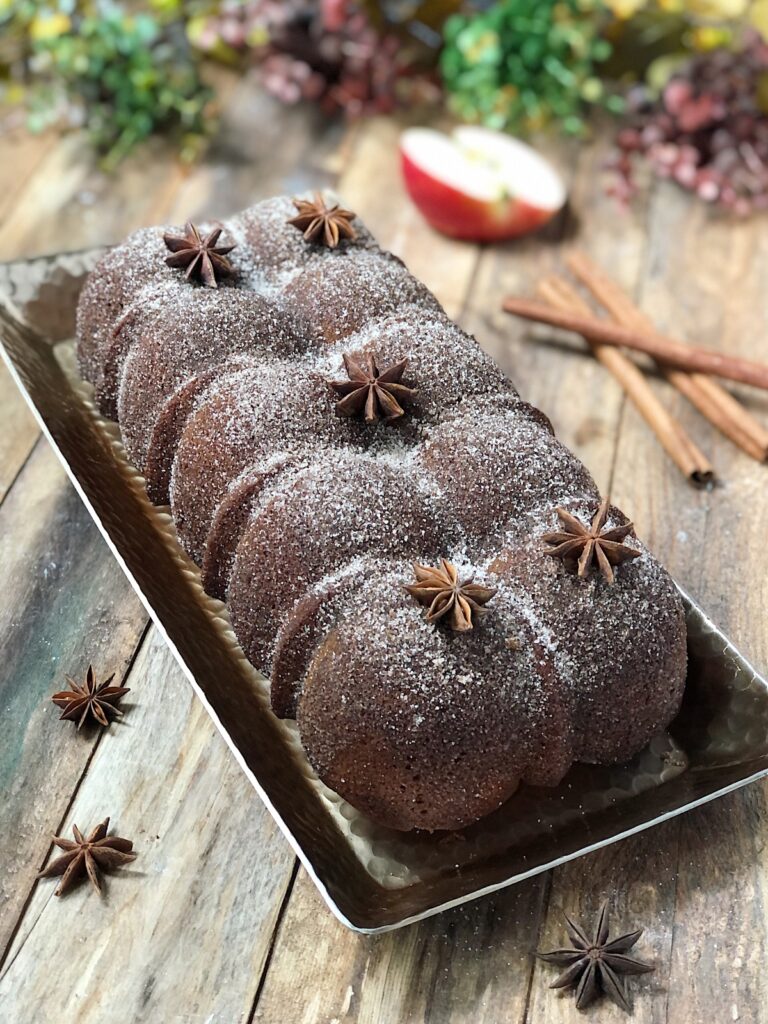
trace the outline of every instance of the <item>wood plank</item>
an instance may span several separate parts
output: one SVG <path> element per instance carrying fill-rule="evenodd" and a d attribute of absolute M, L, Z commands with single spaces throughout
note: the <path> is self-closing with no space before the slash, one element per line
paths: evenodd
<path fill-rule="evenodd" d="M 0 164 L 0 222 L 4 221 L 10 210 L 15 208 L 30 179 L 36 172 L 41 163 L 59 143 L 59 137 L 53 130 L 42 135 L 33 135 L 23 128 L 0 131 L 0 138 L 5 151 L 13 154 L 13 159 L 6 160 Z"/>
<path fill-rule="evenodd" d="M 602 488 L 607 488 L 613 459 L 613 441 L 625 406 L 621 388 L 590 355 L 585 344 L 561 341 L 556 332 L 521 323 L 501 311 L 501 301 L 507 294 L 533 295 L 538 281 L 548 273 L 563 272 L 562 248 L 578 229 L 580 245 L 600 250 L 607 262 L 631 283 L 637 273 L 642 244 L 642 211 L 617 232 L 612 212 L 594 184 L 608 150 L 606 142 L 583 148 L 550 142 L 545 149 L 570 183 L 569 209 L 541 233 L 487 249 L 483 253 L 462 320 L 509 375 L 525 399 L 549 415 L 558 437 L 581 458 Z"/>
<path fill-rule="evenodd" d="M 77 135 L 71 135 L 64 138 L 46 157 L 28 181 L 15 206 L 5 219 L 0 247 L 0 258 L 6 260 L 69 248 L 78 248 L 78 241 L 67 246 L 67 238 L 72 229 L 73 215 L 82 216 L 81 204 L 75 198 L 83 187 L 91 167 L 91 161 Z M 77 236 L 83 229 L 78 225 Z"/>
<path fill-rule="evenodd" d="M 442 971 L 449 953 L 443 940 L 446 925 L 432 920 L 420 928 L 408 930 L 405 948 L 412 955 L 404 957 L 403 933 L 372 942 L 349 933 L 330 916 L 304 872 L 289 902 L 285 928 L 278 935 L 272 969 L 268 972 L 265 989 L 256 1007 L 256 1021 L 283 1020 L 290 990 L 312 991 L 296 1022 L 329 1019 L 391 1022 L 415 1019 L 454 1020 L 445 1015 L 446 999 L 435 999 L 439 964 Z M 383 118 L 358 126 L 337 188 L 345 203 L 356 210 L 383 246 L 393 249 L 435 292 L 452 315 L 458 314 L 477 262 L 478 249 L 436 236 L 406 199 L 400 177 L 397 144 L 399 125 Z M 529 964 L 515 944 L 515 937 L 504 936 L 505 949 L 513 950 L 521 972 L 518 990 L 520 1014 L 524 1004 Z M 459 912 L 455 929 L 476 934 L 477 923 Z M 497 977 L 493 990 L 509 1009 L 509 993 Z M 502 916 L 489 911 L 484 933 L 487 939 Z M 473 955 L 455 937 L 452 925 L 450 949 L 463 948 L 468 959 Z M 425 958 L 433 969 L 420 975 Z M 311 982 L 320 972 L 324 978 L 320 986 Z M 401 965 L 393 979 L 393 962 Z M 432 1006 L 441 1016 L 430 1017 Z M 361 979 L 362 989 L 356 992 L 357 979 Z M 535 900 L 539 889 L 529 890 Z M 487 1005 L 499 1007 L 494 999 Z"/>
<path fill-rule="evenodd" d="M 81 677 L 91 660 L 99 674 L 124 674 L 145 624 L 145 613 L 47 443 L 40 441 L 0 509 L 0 579 L 0 648 L 4 653 L 0 670 L 0 705 L 4 739 L 0 749 L 0 789 L 3 793 L 3 827 L 0 831 L 0 957 L 47 849 L 49 829 L 57 825 L 90 758 L 98 735 L 92 731 L 77 733 L 71 723 L 58 721 L 58 711 L 48 697 L 64 686 L 64 673 Z"/>
<path fill-rule="evenodd" d="M 7 648 L 16 650 L 16 662 L 5 660 L 2 689 L 9 694 L 8 712 L 27 727 L 19 750 L 9 747 L 5 781 L 14 797 L 8 811 L 11 836 L 21 828 L 25 839 L 3 854 L 3 926 L 0 949 L 4 948 L 48 843 L 39 822 L 60 819 L 89 759 L 95 736 L 78 737 L 79 746 L 68 745 L 52 704 L 30 716 L 46 695 L 61 686 L 60 672 L 83 672 L 89 658 L 102 658 L 121 675 L 129 661 L 145 623 L 144 612 L 47 446 L 43 444 L 27 468 L 32 482 L 26 487 L 23 473 L 9 496 L 3 557 L 10 559 L 6 573 L 18 581 L 22 594 L 6 593 L 15 613 L 8 616 Z M 145 163 L 128 166 L 126 176 L 114 182 L 110 200 L 88 215 L 89 202 L 105 179 L 94 167 L 92 157 L 77 135 L 65 137 L 47 153 L 7 219 L 3 239 L 3 255 L 13 257 L 38 251 L 81 247 L 102 242 L 110 221 L 122 220 L 120 235 L 147 197 Z M 14 419 L 19 436 L 10 449 L 9 471 L 18 462 L 25 437 L 25 419 Z M 47 778 L 50 763 L 35 754 L 52 746 L 61 760 L 61 767 L 52 783 Z M 46 556 L 52 568 L 65 564 L 71 579 L 47 568 Z M 21 399 L 14 391 L 12 400 L 18 410 Z M 47 585 L 40 587 L 39 572 Z M 41 659 L 39 644 L 46 648 Z"/>
<path fill-rule="evenodd" d="M 760 856 L 767 789 L 759 784 L 637 837 L 556 870 L 543 936 L 547 947 L 561 937 L 560 904 L 577 918 L 593 916 L 603 896 L 613 895 L 628 926 L 647 924 L 647 933 L 639 950 L 658 965 L 656 973 L 634 981 L 635 1020 L 686 1024 L 708 1019 L 752 1019 L 768 1001 L 762 965 L 766 954 L 766 924 L 761 908 L 767 879 Z M 712 492 L 697 492 L 685 484 L 628 406 L 622 425 L 612 484 L 614 499 L 633 517 L 640 533 L 671 571 L 760 666 L 768 664 L 765 632 L 760 626 L 768 565 L 763 542 L 766 523 L 765 505 L 753 500 L 765 487 L 765 470 L 729 444 L 664 381 L 657 385 L 671 411 L 712 455 L 726 483 Z M 735 224 L 709 219 L 704 207 L 668 186 L 658 189 L 649 214 L 646 268 L 640 279 L 639 302 L 659 326 L 726 351 L 766 359 L 765 318 L 759 298 L 762 276 L 754 267 L 766 256 L 758 222 Z M 552 974 L 545 964 L 535 968 L 530 1021 L 571 1020 L 569 1004 L 544 988 Z M 732 551 L 749 552 L 755 586 L 738 587 Z M 624 1020 L 622 1013 L 608 1004 L 594 1012 L 597 1021 Z M 764 397 L 750 398 L 759 409 Z M 748 333 L 745 310 L 751 313 Z"/>
<path fill-rule="evenodd" d="M 39 435 L 39 429 L 35 420 L 10 375 L 4 363 L 0 360 L 0 504 L 30 453 Z"/>
<path fill-rule="evenodd" d="M 31 177 L 4 226 L 0 259 L 20 258 L 53 251 L 116 243 L 128 232 L 140 226 L 194 216 L 226 216 L 266 196 L 328 183 L 334 176 L 333 157 L 345 133 L 343 122 L 327 121 L 308 108 L 286 109 L 262 92 L 254 80 L 224 76 L 227 105 L 222 112 L 221 129 L 202 162 L 189 168 L 179 163 L 172 149 L 161 139 L 150 139 L 108 176 L 99 170 L 93 155 L 77 134 L 64 136 Z"/>
<path fill-rule="evenodd" d="M 756 784 L 686 815 L 679 824 L 677 879 L 677 901 L 669 966 L 667 1021 L 671 1024 L 696 1024 L 700 1021 L 766 1023 L 768 1019 L 768 982 L 764 968 L 768 954 L 768 884 L 765 861 L 766 823 L 768 816 L 768 792 L 764 784 Z"/>
<path fill-rule="evenodd" d="M 669 982 L 668 1020 L 679 1024 L 703 1020 L 767 1020 L 768 992 L 764 969 L 768 940 L 763 902 L 768 880 L 762 849 L 765 839 L 767 787 L 760 783 L 678 820 L 677 901 Z M 651 453 L 640 450 L 637 437 L 627 430 L 620 439 L 619 464 L 645 464 L 647 479 L 660 482 L 651 489 L 628 474 L 617 479 L 617 494 L 629 493 L 652 544 L 673 572 L 759 668 L 768 669 L 768 639 L 765 628 L 765 609 L 768 596 L 768 554 L 765 543 L 768 513 L 764 499 L 768 472 L 702 422 L 700 428 L 724 482 L 711 493 L 699 494 L 681 489 L 668 479 Z M 650 229 L 651 245 L 641 301 L 661 328 L 724 351 L 768 361 L 768 314 L 764 300 L 768 239 L 759 218 L 740 223 L 718 219 L 674 189 L 662 188 L 655 204 Z M 767 397 L 742 388 L 741 394 L 762 419 L 768 421 Z"/>
<path fill-rule="evenodd" d="M 55 881 L 38 882 L 0 978 L 0 1002 L 5 1020 L 46 1024 L 69 1020 L 93 1024 L 115 1019 L 143 1022 L 207 1020 L 226 1024 L 247 1019 L 293 862 L 293 854 L 161 639 L 154 630 L 130 673 L 130 709 L 120 726 L 102 738 L 59 834 L 69 834 L 74 822 L 86 829 L 111 814 L 115 833 L 133 839 L 138 857 L 133 864 L 106 879 L 106 897 L 101 901 L 87 884 L 60 899 L 54 896 Z M 49 829 L 60 825 L 54 812 L 45 823 Z"/>
<path fill-rule="evenodd" d="M 636 423 L 636 432 L 646 445 L 659 452 L 656 440 L 614 381 L 581 344 L 553 344 L 553 332 L 510 323 L 498 310 L 503 294 L 534 294 L 536 283 L 546 272 L 564 273 L 562 262 L 564 245 L 578 229 L 579 245 L 595 254 L 632 293 L 643 270 L 647 207 L 640 203 L 630 212 L 622 213 L 595 187 L 609 148 L 604 141 L 580 151 L 572 176 L 568 217 L 542 238 L 526 239 L 505 247 L 494 247 L 484 255 L 469 298 L 466 320 L 477 322 L 476 333 L 512 377 L 524 397 L 544 410 L 551 417 L 557 436 L 583 460 L 604 492 L 612 490 L 618 431 L 626 419 Z M 642 844 L 632 851 L 624 843 L 555 870 L 542 917 L 540 938 L 528 923 L 529 941 L 534 948 L 552 948 L 562 940 L 561 909 L 564 905 L 578 917 L 594 915 L 604 893 L 612 891 L 611 881 L 633 910 L 661 904 L 671 916 L 674 899 L 674 886 L 660 893 L 640 875 L 633 887 L 628 882 L 637 874 L 636 863 L 643 864 Z M 551 968 L 532 962 L 531 993 L 525 1019 L 533 1024 L 572 1019 L 573 1005 L 548 990 L 552 977 Z M 567 150 L 553 156 L 563 166 L 569 166 Z M 663 949 L 663 936 L 654 937 L 660 953 L 669 951 L 669 942 Z M 616 217 L 622 217 L 621 230 L 616 230 Z M 496 960 L 496 950 L 489 950 L 488 959 Z M 544 879 L 531 881 L 544 888 Z M 639 1010 L 648 1004 L 638 999 Z M 678 472 L 666 459 L 672 473 Z M 655 849 L 651 836 L 649 850 Z"/>
<path fill-rule="evenodd" d="M 62 229 L 61 235 L 74 247 L 105 240 L 103 235 L 96 236 L 96 231 L 112 224 L 115 239 L 145 219 L 158 221 L 174 215 L 170 208 L 175 205 L 187 217 L 190 201 L 202 212 L 223 212 L 217 204 L 222 194 L 238 208 L 259 197 L 252 194 L 253 176 L 245 171 L 248 165 L 244 154 L 241 160 L 233 160 L 233 146 L 244 137 L 240 133 L 227 145 L 225 117 L 224 140 L 212 149 L 209 161 L 186 178 L 176 175 L 174 167 L 155 161 L 150 166 L 158 186 L 153 196 L 146 188 L 147 168 L 139 164 L 125 166 L 113 182 L 109 196 L 99 203 L 100 218 L 99 225 L 71 220 L 73 236 Z M 274 125 L 272 137 L 268 132 L 256 137 L 265 171 L 258 182 L 268 193 L 283 191 L 287 180 L 299 181 L 297 188 L 307 187 L 309 180 L 300 180 L 303 174 L 321 175 L 325 181 L 331 172 L 323 170 L 322 161 L 327 158 L 332 165 L 332 155 L 339 142 L 340 130 L 337 124 L 327 124 L 321 137 L 308 131 L 307 113 L 297 112 L 288 125 Z M 4 914 L 8 932 L 14 928 L 14 918 L 22 908 L 33 875 L 47 846 L 47 834 L 31 828 L 32 853 L 25 846 L 12 861 L 5 862 L 6 875 L 3 888 L 15 896 Z M 90 530 L 96 535 L 74 493 L 65 483 L 62 493 L 50 499 L 50 516 L 60 515 L 66 509 L 63 523 L 69 523 L 73 533 L 66 538 L 73 550 L 80 544 L 84 545 L 84 563 L 93 573 L 116 573 L 121 585 L 128 587 L 105 548 L 98 566 L 94 557 L 88 557 L 87 542 L 77 534 Z M 186 682 L 182 678 L 179 684 L 188 693 L 189 703 L 184 714 L 177 709 L 174 713 L 180 716 L 180 727 L 189 731 L 189 735 L 210 739 L 210 723 L 201 713 Z M 220 797 L 221 785 L 220 772 L 213 770 L 200 780 L 194 779 L 198 789 L 188 795 L 189 814 L 193 813 L 196 805 L 214 804 Z M 132 760 L 138 765 L 154 764 L 156 741 L 149 731 L 140 729 L 131 733 Z M 235 846 L 253 859 L 253 849 L 259 845 L 254 833 L 240 848 L 237 837 L 222 828 L 219 854 L 223 863 L 228 859 L 227 848 Z M 206 913 L 210 918 L 199 924 L 200 932 L 213 933 L 221 926 L 221 902 L 208 900 L 197 909 L 204 919 Z M 79 609 L 73 606 L 72 619 L 67 618 L 64 608 L 56 608 L 64 629 L 68 623 L 74 642 L 81 642 L 89 627 L 78 620 Z M 17 244 L 34 233 L 34 209 L 27 205 L 28 220 L 20 215 L 15 227 Z M 258 978 L 255 962 L 247 961 L 249 978 L 255 988 L 241 987 L 237 994 L 246 1008 L 250 1005 Z M 76 786 L 80 771 L 73 764 L 72 771 L 60 772 L 62 796 L 72 792 Z M 15 520 L 10 522 L 7 535 L 21 551 L 29 546 L 20 526 Z M 284 842 L 276 840 L 282 866 L 288 873 L 284 879 L 286 885 L 294 861 L 290 849 Z M 271 835 L 274 828 L 259 805 L 251 817 L 255 826 Z M 49 827 L 61 818 L 66 802 L 61 807 L 54 798 L 46 806 Z M 27 564 L 13 565 L 26 585 L 34 585 L 34 573 Z M 24 790 L 25 764 L 8 768 L 16 775 L 15 784 Z M 19 480 L 8 501 L 23 502 L 27 493 Z M 29 744 L 30 758 L 47 742 L 30 733 Z M 69 179 L 70 193 L 79 180 L 78 173 L 89 174 L 86 169 L 72 167 Z M 31 531 L 39 520 L 44 529 L 43 510 L 38 511 L 34 500 L 35 514 L 27 525 Z M 141 807 L 144 786 L 138 779 L 133 800 Z M 266 951 L 272 928 L 269 924 L 263 932 L 262 952 Z M 10 630 L 13 640 L 24 638 L 20 627 L 15 622 Z M 273 159 L 278 135 L 285 144 L 279 151 L 281 159 Z M 100 653 L 100 637 L 88 637 L 93 649 Z M 154 800 L 153 778 L 147 785 L 148 801 Z M 243 92 L 242 101 L 253 99 L 253 86 Z M 30 923 L 30 912 L 28 908 L 24 914 L 22 932 Z M 192 745 L 196 742 L 182 732 L 179 741 Z M 312 150 L 320 162 L 316 167 L 307 158 Z M 233 761 L 230 769 L 238 779 L 241 771 Z M 44 983 L 44 973 L 38 970 L 37 981 L 41 987 Z M 167 991 L 163 997 L 174 1011 L 178 1002 L 171 1004 Z M 69 159 L 66 153 L 57 157 L 62 166 Z M 146 909 L 137 904 L 137 921 Z M 293 165 L 295 161 L 301 162 L 303 169 L 297 173 Z M 66 189 L 59 194 L 58 201 L 65 202 Z M 25 623 L 34 626 L 31 616 L 25 616 Z M 80 770 L 85 766 L 85 760 L 78 761 Z M 28 964 L 28 973 L 35 975 L 33 968 Z M 265 172 L 271 156 L 270 173 Z M 98 787 L 98 782 L 89 781 L 89 785 Z M 239 872 L 240 867 L 236 864 L 232 871 Z M 263 884 L 268 886 L 268 879 L 264 875 Z"/>
<path fill-rule="evenodd" d="M 130 230 L 161 220 L 186 176 L 196 172 L 180 164 L 172 147 L 160 138 L 152 138 L 138 148 L 110 175 L 99 168 L 96 156 L 78 132 L 63 135 L 33 173 L 6 219 L 0 246 L 0 258 L 10 259 L 116 243 Z"/>
<path fill-rule="evenodd" d="M 637 955 L 658 965 L 656 973 L 633 980 L 630 990 L 635 1005 L 634 1019 L 640 1022 L 666 1021 L 666 985 L 672 941 L 671 930 L 675 904 L 676 822 L 555 869 L 538 949 L 549 949 L 565 944 L 562 911 L 591 928 L 603 898 L 611 899 L 613 925 L 624 930 L 645 925 L 647 930 Z M 633 405 L 624 399 L 611 409 L 609 422 L 584 443 L 584 429 L 577 420 L 605 407 L 605 384 L 575 368 L 572 380 L 573 411 L 564 414 L 574 419 L 575 428 L 565 425 L 569 443 L 588 465 L 603 490 L 635 520 L 639 534 L 653 546 L 653 524 L 634 500 L 640 494 L 649 492 L 648 480 L 663 480 L 681 493 L 693 493 L 673 463 L 669 460 Z M 580 174 L 573 200 L 580 227 L 578 243 L 632 295 L 641 289 L 646 260 L 649 200 L 623 212 L 594 185 L 606 155 L 599 146 L 585 154 L 585 174 Z M 573 1020 L 573 993 L 558 993 L 548 988 L 556 974 L 551 965 L 535 962 L 527 1021 L 548 1023 Z M 626 1017 L 618 1008 L 604 1000 L 588 1011 L 597 1022 L 615 1022 Z M 695 436 L 695 417 L 682 399 L 671 410 Z M 638 448 L 630 455 L 620 444 L 619 439 L 631 434 Z M 653 386 L 666 395 L 667 384 L 655 381 Z M 637 466 L 654 467 L 638 474 Z"/>
<path fill-rule="evenodd" d="M 268 1023 L 278 1020 L 301 966 L 300 989 L 312 991 L 300 1022 L 333 1019 L 341 1021 L 479 1021 L 522 1020 L 525 1012 L 538 919 L 546 894 L 546 880 L 542 878 L 393 935 L 369 940 L 347 935 L 327 913 L 323 915 L 303 874 L 290 899 L 257 1008 L 256 1019 Z M 504 362 L 508 321 L 489 312 L 499 307 L 503 279 L 521 273 L 521 264 L 530 265 L 531 255 L 547 248 L 542 242 L 490 249 L 483 253 L 477 270 L 477 247 L 442 239 L 423 223 L 404 197 L 398 197 L 397 126 L 389 122 L 364 129 L 356 140 L 352 160 L 338 187 L 345 202 L 360 210 L 383 245 L 392 246 L 417 270 L 413 256 L 421 256 L 420 275 L 455 315 L 466 300 L 469 308 L 464 320 L 476 329 L 482 343 Z M 482 963 L 477 956 L 480 948 L 488 949 Z"/>
<path fill-rule="evenodd" d="M 641 950 L 663 970 L 637 983 L 636 1020 L 752 1019 L 766 1001 L 760 961 L 765 959 L 764 874 L 759 862 L 765 816 L 763 787 L 754 787 L 663 828 L 558 870 L 540 944 L 534 940 L 546 891 L 530 882 L 526 913 L 499 903 L 499 924 L 487 924 L 491 899 L 405 932 L 372 940 L 349 935 L 328 914 L 305 878 L 300 882 L 283 921 L 255 1020 L 284 1020 L 287 1006 L 307 1013 L 306 1019 L 373 1020 L 390 999 L 403 1020 L 522 1020 L 523 971 L 504 972 L 504 957 L 519 959 L 560 936 L 559 906 L 590 916 L 603 893 L 616 892 L 628 918 L 652 925 Z M 465 321 L 508 367 L 524 395 L 542 405 L 553 419 L 559 435 L 583 457 L 600 483 L 635 518 L 640 533 L 759 663 L 767 664 L 761 608 L 765 605 L 763 469 L 747 465 L 664 385 L 658 387 L 695 436 L 727 470 L 726 487 L 709 496 L 687 491 L 640 422 L 599 368 L 571 350 L 530 343 L 493 306 L 505 288 L 522 291 L 558 259 L 552 232 L 544 242 L 531 240 L 485 253 L 469 298 Z M 693 339 L 755 357 L 754 340 L 766 338 L 762 280 L 766 245 L 752 225 L 719 227 L 686 197 L 664 188 L 653 205 L 644 305 Z M 230 138 L 198 172 L 176 179 L 169 173 L 148 192 L 146 166 L 99 193 L 84 196 L 96 213 L 73 246 L 124 233 L 131 217 L 157 220 L 194 211 L 221 213 L 221 197 L 236 208 L 273 190 L 247 161 L 237 167 L 238 155 L 260 155 L 265 173 L 280 130 L 271 128 L 263 149 L 249 117 L 246 89 Z M 476 258 L 470 248 L 451 243 L 451 252 L 417 219 L 391 224 L 391 211 L 407 208 L 385 191 L 395 187 L 395 128 L 357 132 L 338 190 L 455 311 L 462 305 L 457 285 Z M 573 190 L 581 244 L 631 288 L 643 266 L 644 210 L 627 218 L 599 195 L 595 179 L 601 151 L 585 150 Z M 204 968 L 176 969 L 168 987 L 177 995 L 188 1013 L 218 1011 L 220 1002 Z M 573 1017 L 572 1005 L 545 990 L 552 972 L 536 970 L 527 1019 L 534 1024 Z M 289 191 L 332 178 L 333 150 L 284 180 Z M 27 935 L 44 966 L 55 953 L 34 934 L 38 889 L 13 948 Z M 218 888 L 192 930 L 199 937 L 212 930 L 220 942 Z M 60 203 L 82 190 L 66 161 L 49 158 L 45 164 L 65 171 Z M 734 602 L 734 571 L 746 551 L 756 566 Z M 45 905 L 47 930 L 61 944 L 65 905 L 51 899 L 58 925 Z M 223 1021 L 247 1013 L 248 997 L 239 980 Z M 159 981 L 162 990 L 147 1020 L 181 1013 Z M 16 210 L 12 238 L 26 246 L 34 233 Z M 26 960 L 27 991 L 44 987 L 42 970 Z M 171 948 L 171 941 L 158 925 L 163 941 L 140 946 L 143 958 Z M 76 235 L 82 203 L 61 220 L 68 238 Z M 470 1015 L 475 999 L 483 1012 L 486 982 L 495 1016 Z M 43 207 L 35 227 L 56 219 L 55 203 Z M 98 966 L 101 991 L 115 991 L 106 966 Z M 57 995 L 67 1001 L 76 987 L 58 978 Z M 230 949 L 247 947 L 245 933 L 235 928 Z M 132 888 L 132 878 L 115 880 L 114 897 Z M 764 397 L 750 396 L 751 407 L 768 418 Z M 88 1004 L 92 1020 L 104 1019 L 105 1006 Z M 133 747 L 133 759 L 147 759 L 148 743 Z M 166 907 L 179 895 L 177 888 L 163 888 Z M 231 877 L 221 849 L 218 878 Z M 138 780 L 130 806 L 143 810 Z M 595 1014 L 598 1020 L 620 1019 L 608 1008 Z M 613 473 L 613 436 L 622 424 Z M 134 1000 L 131 976 L 119 988 Z M 138 934 L 140 914 L 123 935 Z M 672 878 L 679 844 L 679 880 Z M 290 157 L 303 160 L 299 141 Z M 45 747 L 29 742 L 30 757 Z M 517 902 L 522 888 L 503 895 Z M 200 979 L 201 1001 L 191 1007 Z M 182 782 L 172 790 L 181 800 Z"/>
<path fill-rule="evenodd" d="M 672 822 L 569 863 L 554 871 L 549 902 L 537 949 L 545 951 L 569 945 L 563 919 L 563 911 L 586 928 L 591 935 L 602 900 L 609 899 L 611 908 L 611 936 L 615 937 L 638 928 L 646 928 L 632 955 L 657 967 L 654 973 L 629 979 L 628 991 L 634 1007 L 633 1020 L 641 1024 L 664 1024 L 667 1020 L 667 1005 L 676 893 L 677 823 Z M 533 974 L 530 1005 L 526 1020 L 532 1024 L 571 1024 L 576 1015 L 573 991 L 564 992 L 548 988 L 560 971 L 551 965 L 536 960 Z M 589 1019 L 601 1024 L 615 1024 L 626 1019 L 626 1013 L 602 998 L 589 1009 Z M 682 1018 L 672 1017 L 675 1024 Z"/>
<path fill-rule="evenodd" d="M 544 891 L 539 883 L 525 883 L 473 904 L 451 910 L 404 930 L 371 937 L 352 934 L 328 914 L 310 879 L 301 871 L 277 936 L 274 955 L 253 1019 L 260 1024 L 317 1024 L 320 1020 L 344 1024 L 497 1024 L 524 1020 L 532 958 Z"/>

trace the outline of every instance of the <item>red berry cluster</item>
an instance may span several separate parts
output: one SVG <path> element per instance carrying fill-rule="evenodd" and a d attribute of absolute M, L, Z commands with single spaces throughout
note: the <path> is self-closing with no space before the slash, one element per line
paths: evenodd
<path fill-rule="evenodd" d="M 214 53 L 219 43 L 235 53 L 248 54 L 257 65 L 264 88 L 282 102 L 291 104 L 306 100 L 317 103 L 328 113 L 342 111 L 349 115 L 390 112 L 401 100 L 412 102 L 436 99 L 437 91 L 433 76 L 425 74 L 425 67 L 434 60 L 434 54 L 416 38 L 405 39 L 397 24 L 390 25 L 384 15 L 372 16 L 379 5 L 353 0 L 223 0 L 216 15 L 206 19 L 203 30 L 198 34 L 197 45 Z"/>
<path fill-rule="evenodd" d="M 619 132 L 613 165 L 619 176 L 610 190 L 625 202 L 637 191 L 632 171 L 637 155 L 647 158 L 657 176 L 673 180 L 706 201 L 742 215 L 768 207 L 768 45 L 760 38 L 751 38 L 739 52 L 722 49 L 696 56 L 672 77 L 657 100 L 650 100 L 644 92 L 630 96 L 630 122 Z"/>

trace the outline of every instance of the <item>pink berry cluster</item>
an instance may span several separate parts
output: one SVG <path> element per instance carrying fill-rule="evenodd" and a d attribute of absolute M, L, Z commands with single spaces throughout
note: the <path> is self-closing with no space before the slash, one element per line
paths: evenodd
<path fill-rule="evenodd" d="M 375 18 L 371 12 L 379 6 L 354 0 L 223 0 L 216 14 L 207 18 L 195 41 L 200 48 L 212 53 L 220 43 L 235 54 L 246 54 L 256 64 L 264 88 L 283 103 L 292 104 L 305 100 L 317 103 L 327 114 L 341 111 L 353 117 L 363 114 L 391 112 L 400 101 L 435 100 L 437 92 L 432 76 L 425 74 L 425 48 L 403 38 L 383 15 Z"/>
<path fill-rule="evenodd" d="M 643 91 L 630 96 L 629 122 L 617 135 L 617 151 L 611 163 L 618 175 L 610 190 L 622 201 L 628 201 L 637 190 L 633 172 L 638 155 L 648 160 L 657 176 L 672 180 L 704 200 L 740 215 L 768 207 L 768 44 L 755 36 L 739 51 L 720 49 L 694 57 L 670 79 L 659 97 L 651 101 Z"/>

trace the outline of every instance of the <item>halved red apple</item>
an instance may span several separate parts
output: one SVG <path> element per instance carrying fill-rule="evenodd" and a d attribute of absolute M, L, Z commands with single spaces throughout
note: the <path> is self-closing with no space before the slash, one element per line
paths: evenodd
<path fill-rule="evenodd" d="M 434 228 L 451 237 L 482 242 L 510 239 L 537 229 L 551 219 L 563 206 L 566 196 L 564 184 L 550 163 L 526 144 L 507 135 L 479 127 L 463 126 L 455 129 L 450 136 L 431 129 L 421 128 L 408 129 L 402 134 L 400 144 L 403 173 L 407 189 L 415 205 Z"/>

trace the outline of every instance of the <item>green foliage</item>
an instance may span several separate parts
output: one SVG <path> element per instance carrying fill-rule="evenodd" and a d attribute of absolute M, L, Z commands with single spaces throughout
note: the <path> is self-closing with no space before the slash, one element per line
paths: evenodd
<path fill-rule="evenodd" d="M 62 121 L 84 126 L 107 167 L 113 167 L 139 142 L 154 133 L 174 137 L 183 157 L 193 157 L 215 125 L 211 93 L 200 76 L 200 61 L 224 58 L 240 68 L 250 59 L 261 67 L 265 87 L 287 103 L 307 98 L 326 109 L 356 113 L 391 110 L 396 102 L 436 94 L 431 68 L 443 32 L 442 75 L 450 103 L 459 116 L 501 129 L 532 130 L 554 121 L 568 132 L 581 132 L 587 107 L 597 104 L 616 109 L 621 101 L 604 86 L 611 47 L 602 34 L 612 0 L 480 0 L 380 0 L 195 0 L 0 0 L 0 102 L 25 102 L 33 130 Z M 622 43 L 614 21 L 614 39 Z"/>
<path fill-rule="evenodd" d="M 597 104 L 620 110 L 620 99 L 609 92 L 600 76 L 600 65 L 610 56 L 611 46 L 600 34 L 604 6 L 597 0 L 500 0 L 481 13 L 452 16 L 444 27 L 445 46 L 441 58 L 441 71 L 452 109 L 460 116 L 500 130 L 532 131 L 556 121 L 567 133 L 580 134 L 584 128 L 584 112 L 588 106 Z"/>
<path fill-rule="evenodd" d="M 153 11 L 132 13 L 119 6 L 105 3 L 70 3 L 46 10 L 43 5 L 26 3 L 10 4 L 19 41 L 18 54 L 25 62 L 33 80 L 25 95 L 31 129 L 38 130 L 65 114 L 70 121 L 82 123 L 105 165 L 112 168 L 139 142 L 153 133 L 170 134 L 178 138 L 182 157 L 192 157 L 210 128 L 211 91 L 202 82 L 196 62 L 189 48 L 183 24 L 174 18 L 174 4 L 156 0 Z"/>

